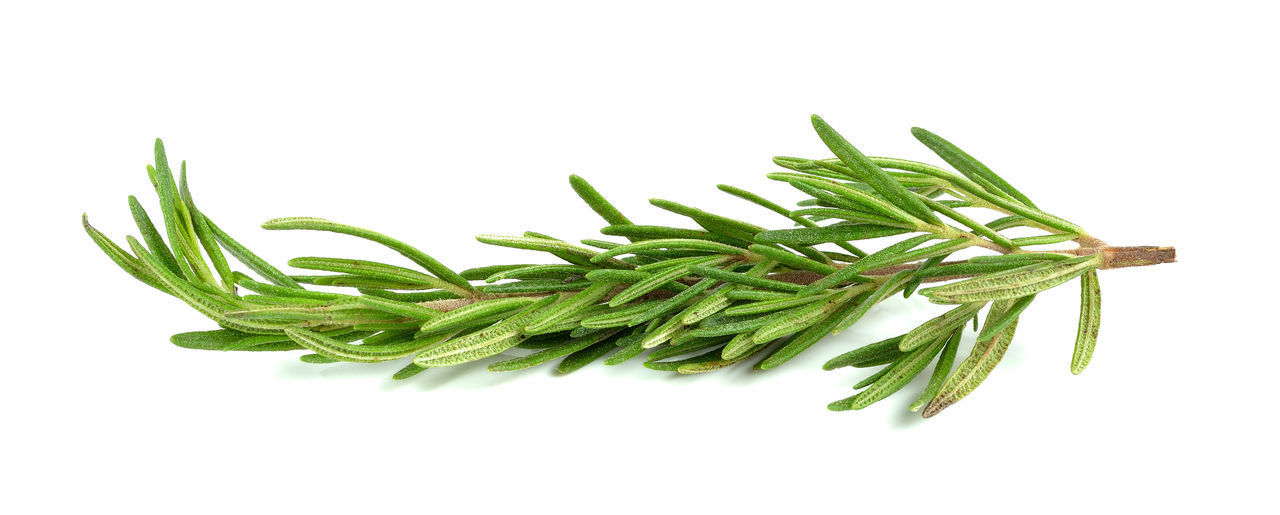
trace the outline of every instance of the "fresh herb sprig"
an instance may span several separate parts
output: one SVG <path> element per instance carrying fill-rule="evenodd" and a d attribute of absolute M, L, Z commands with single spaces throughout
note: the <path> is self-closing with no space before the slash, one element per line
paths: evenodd
<path fill-rule="evenodd" d="M 283 218 L 265 222 L 263 229 L 324 231 L 364 239 L 395 250 L 416 267 L 342 257 L 297 257 L 288 265 L 318 274 L 288 275 L 240 244 L 197 208 L 187 186 L 185 161 L 175 179 L 159 139 L 148 175 L 159 197 L 161 225 L 157 226 L 135 197 L 128 200 L 142 240 L 129 235 L 123 248 L 84 221 L 84 229 L 109 258 L 137 280 L 179 299 L 219 324 L 221 329 L 176 334 L 171 342 L 186 348 L 231 351 L 310 351 L 300 357 L 305 363 L 408 361 L 393 377 L 402 380 L 425 370 L 496 357 L 518 347 L 530 353 L 489 363 L 490 371 L 519 370 L 558 360 L 558 370 L 566 374 L 598 360 L 613 366 L 646 354 L 645 367 L 689 375 L 752 362 L 757 370 L 779 367 L 819 341 L 857 323 L 877 304 L 894 295 L 916 293 L 953 308 L 906 333 L 853 349 L 827 361 L 824 369 L 881 367 L 854 387 L 860 391 L 828 405 L 831 410 L 861 409 L 897 392 L 933 363 L 928 384 L 909 407 L 928 418 L 968 395 L 990 374 L 1010 345 L 1020 316 L 1040 293 L 1080 277 L 1080 322 L 1070 370 L 1078 375 L 1090 361 L 1098 333 L 1100 302 L 1097 270 L 1173 262 L 1172 247 L 1111 247 L 1068 220 L 1042 210 L 1020 191 L 965 152 L 931 132 L 914 128 L 912 134 L 959 173 L 921 162 L 864 155 L 817 115 L 813 126 L 835 158 L 776 157 L 774 162 L 788 171 L 768 175 L 810 196 L 792 210 L 740 188 L 723 185 L 719 189 L 781 216 L 794 226 L 773 230 L 668 200 L 652 199 L 653 206 L 687 217 L 697 228 L 634 224 L 581 177 L 570 176 L 571 187 L 607 224 L 600 232 L 616 239 L 572 242 L 537 233 L 477 236 L 481 243 L 541 252 L 553 262 L 486 266 L 457 272 L 410 244 L 373 231 L 317 218 Z M 967 357 L 957 363 L 961 337 L 971 320 L 978 336 Z M 886 237 L 897 240 L 870 253 L 857 245 Z M 949 255 L 975 248 L 990 254 L 947 262 Z M 227 254 L 258 275 L 259 279 L 231 269 Z M 1011 237 L 1007 229 L 1034 228 L 1036 236 Z M 996 219 L 981 223 L 969 211 L 996 212 Z M 1055 251 L 1047 246 L 1074 241 L 1077 248 Z M 337 287 L 342 293 L 307 287 Z"/>

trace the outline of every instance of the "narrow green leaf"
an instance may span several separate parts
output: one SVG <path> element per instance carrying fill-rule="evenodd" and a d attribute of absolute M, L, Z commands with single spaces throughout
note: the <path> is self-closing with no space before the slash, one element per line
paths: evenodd
<path fill-rule="evenodd" d="M 649 308 L 635 315 L 627 321 L 627 326 L 636 326 L 656 319 L 683 307 L 695 298 L 708 290 L 719 282 L 713 279 L 703 279 L 692 286 L 667 299 L 652 304 Z"/>
<path fill-rule="evenodd" d="M 511 297 L 486 300 L 473 303 L 447 312 L 423 324 L 421 330 L 425 333 L 432 333 L 467 327 L 477 320 L 507 313 L 524 308 L 539 301 L 539 299 L 528 297 Z M 543 298 L 554 301 L 556 296 L 551 296 Z"/>
<path fill-rule="evenodd" d="M 1019 247 L 1041 245 L 1050 245 L 1073 240 L 1079 238 L 1079 234 L 1063 233 L 1061 234 L 1053 234 L 1014 238 L 1009 241 L 1013 244 Z"/>
<path fill-rule="evenodd" d="M 791 211 L 754 193 L 728 185 L 720 184 L 717 188 L 725 192 L 765 208 L 789 219 L 805 227 L 816 227 L 815 223 L 801 216 L 795 214 Z M 861 250 L 847 242 L 834 242 L 839 247 L 851 253 L 858 255 L 865 255 Z M 796 250 L 808 256 L 812 259 L 818 257 L 822 254 L 808 247 L 796 247 Z"/>
<path fill-rule="evenodd" d="M 992 193 L 973 181 L 931 165 L 907 160 L 877 157 L 871 159 L 881 167 L 912 171 L 926 174 L 946 180 L 952 184 L 957 190 L 961 190 L 1011 213 L 1022 216 L 1028 220 L 1045 227 L 1083 235 L 1087 234 L 1082 228 L 1063 219 L 997 194 Z"/>
<path fill-rule="evenodd" d="M 681 366 L 720 360 L 718 349 L 705 352 L 696 356 L 679 360 L 671 361 L 646 361 L 643 365 L 647 368 L 660 371 L 666 371 L 673 372 L 678 370 Z"/>
<path fill-rule="evenodd" d="M 363 296 L 359 298 L 359 302 L 363 305 L 373 309 L 417 320 L 426 320 L 434 318 L 441 315 L 441 311 L 413 303 L 403 302 L 372 296 Z"/>
<path fill-rule="evenodd" d="M 299 289 L 303 289 L 297 282 L 258 256 L 229 235 L 202 213 L 201 217 L 205 222 L 218 243 L 240 262 L 269 281 L 279 286 Z"/>
<path fill-rule="evenodd" d="M 763 346 L 755 342 L 753 338 L 753 333 L 742 333 L 733 337 L 721 350 L 721 357 L 726 360 L 733 360 L 742 357 Z"/>
<path fill-rule="evenodd" d="M 478 241 L 492 245 L 529 250 L 547 252 L 575 264 L 586 266 L 592 266 L 592 259 L 598 254 L 594 250 L 558 240 L 520 236 L 512 236 L 488 234 L 483 234 L 476 237 Z M 615 259 L 606 259 L 596 263 L 614 268 L 632 268 L 635 266 Z"/>
<path fill-rule="evenodd" d="M 695 362 L 690 362 L 682 363 L 676 370 L 679 374 L 687 375 L 703 373 L 724 368 L 746 360 L 756 355 L 765 350 L 769 346 L 766 344 L 759 344 L 748 349 L 735 357 L 725 357 L 722 355 L 717 359 L 698 360 Z"/>
<path fill-rule="evenodd" d="M 568 282 L 556 279 L 535 279 L 480 286 L 480 292 L 487 294 L 497 295 L 504 294 L 520 294 L 557 292 L 579 290 L 589 287 L 593 282 L 584 280 Z"/>
<path fill-rule="evenodd" d="M 893 366 L 885 366 L 871 375 L 864 378 L 857 383 L 854 384 L 852 388 L 856 390 L 862 389 L 875 383 L 882 378 L 889 374 L 892 370 Z M 834 411 L 839 411 L 843 409 L 837 409 L 830 407 L 838 403 L 831 403 L 828 408 Z M 846 399 L 847 402 L 850 399 Z"/>
<path fill-rule="evenodd" d="M 637 332 L 619 339 L 616 343 L 618 351 L 604 360 L 604 365 L 609 366 L 618 365 L 636 357 L 643 353 L 646 349 L 643 345 L 644 334 L 641 332 Z"/>
<path fill-rule="evenodd" d="M 731 307 L 724 310 L 724 314 L 732 316 L 757 314 L 770 312 L 804 305 L 822 300 L 831 297 L 832 293 L 827 293 L 810 296 L 799 296 L 789 295 L 784 298 L 760 301 Z"/>
<path fill-rule="evenodd" d="M 421 367 L 413 363 L 409 363 L 404 367 L 391 376 L 393 380 L 404 380 L 412 377 L 423 371 L 427 370 L 425 367 Z"/>
<path fill-rule="evenodd" d="M 836 334 L 851 326 L 863 317 L 873 306 L 904 288 L 911 278 L 914 271 L 910 270 L 905 270 L 894 274 L 863 300 L 858 301 L 856 307 L 849 311 L 835 326 L 831 334 Z"/>
<path fill-rule="evenodd" d="M 571 339 L 560 345 L 548 348 L 520 357 L 493 363 L 488 366 L 489 371 L 511 371 L 529 368 L 557 358 L 569 355 L 605 341 L 615 335 L 620 329 L 598 332 L 579 338 Z M 615 344 L 611 341 L 605 342 L 616 348 Z"/>
<path fill-rule="evenodd" d="M 738 239 L 748 243 L 752 241 L 754 234 L 764 229 L 758 226 L 666 200 L 660 199 L 650 199 L 650 203 L 656 207 L 691 218 L 701 226 L 711 232 Z"/>
<path fill-rule="evenodd" d="M 555 302 L 555 297 L 546 297 L 526 306 L 523 310 L 508 318 L 491 326 L 425 349 L 414 357 L 414 363 L 423 367 L 440 367 L 456 365 L 496 355 L 518 345 L 526 336 L 522 335 L 522 328 L 543 309 Z"/>
<path fill-rule="evenodd" d="M 908 299 L 923 281 L 929 269 L 936 267 L 946 258 L 946 255 L 937 255 L 927 259 L 917 268 L 912 280 L 903 288 L 903 297 Z"/>
<path fill-rule="evenodd" d="M 189 189 L 185 161 L 182 161 L 179 183 L 179 190 L 180 198 L 185 205 L 188 214 L 195 234 L 198 241 L 205 252 L 222 282 L 221 283 L 225 291 L 234 291 L 232 273 L 226 260 L 206 219 L 197 208 Z"/>
<path fill-rule="evenodd" d="M 963 329 L 958 328 L 952 332 L 942 350 L 938 359 L 935 363 L 934 370 L 923 392 L 909 407 L 910 411 L 917 412 L 935 397 L 950 373 L 957 355 Z"/>
<path fill-rule="evenodd" d="M 1031 303 L 1035 299 L 1035 294 L 1022 297 L 1014 300 L 1010 307 L 1002 312 L 999 317 L 993 318 L 989 317 L 987 322 L 982 329 L 982 332 L 977 336 L 977 340 L 987 340 L 992 338 L 1012 324 Z"/>
<path fill-rule="evenodd" d="M 907 252 L 925 242 L 938 238 L 932 234 L 925 234 L 906 239 L 888 246 L 819 280 L 809 284 L 799 291 L 799 295 L 811 295 L 848 281 L 854 281 L 865 282 L 871 279 L 858 275 L 863 272 L 900 259 Z"/>
<path fill-rule="evenodd" d="M 823 227 L 787 229 L 764 231 L 756 235 L 756 241 L 762 243 L 774 243 L 792 245 L 809 245 L 832 242 L 837 242 L 877 238 L 913 232 L 911 229 L 868 224 L 837 224 Z"/>
<path fill-rule="evenodd" d="M 926 197 L 920 197 L 925 204 L 939 213 L 971 229 L 973 233 L 987 238 L 993 242 L 1007 249 L 1015 249 L 1016 243 L 987 226 L 968 217 L 962 214 L 941 202 L 930 199 Z"/>
<path fill-rule="evenodd" d="M 523 329 L 528 334 L 535 334 L 572 315 L 593 305 L 605 297 L 616 286 L 612 283 L 594 283 L 585 289 L 562 300 L 548 309 L 544 310 L 537 316 L 529 320 L 528 324 Z"/>
<path fill-rule="evenodd" d="M 917 348 L 886 368 L 885 374 L 877 379 L 866 389 L 851 397 L 830 403 L 827 408 L 834 411 L 839 411 L 851 409 L 856 410 L 864 408 L 889 396 L 905 386 L 924 369 L 949 339 L 949 335 L 945 334 L 936 338 L 930 343 Z"/>
<path fill-rule="evenodd" d="M 311 364 L 326 364 L 337 363 L 339 360 L 318 354 L 307 354 L 299 356 L 300 361 Z"/>
<path fill-rule="evenodd" d="M 968 395 L 981 384 L 999 362 L 1007 350 L 1016 329 L 1017 319 L 994 338 L 977 342 L 966 359 L 962 362 L 945 382 L 936 395 L 923 409 L 922 417 L 929 418 Z M 1011 301 L 1000 301 L 993 306 L 986 317 L 989 321 L 997 317 L 1009 307 Z"/>
<path fill-rule="evenodd" d="M 536 266 L 541 265 L 527 264 L 512 264 L 510 265 L 496 265 L 484 266 L 463 270 L 458 274 L 468 281 L 483 280 L 493 275 L 507 271 Z"/>
<path fill-rule="evenodd" d="M 649 225 L 613 225 L 601 228 L 601 233 L 606 235 L 627 237 L 633 241 L 638 241 L 658 239 L 694 239 L 711 241 L 731 245 L 737 245 L 741 240 L 724 237 L 708 231 Z"/>
<path fill-rule="evenodd" d="M 258 282 L 240 272 L 233 272 L 232 278 L 234 283 L 251 291 L 266 295 L 282 297 L 317 300 L 338 300 L 349 296 L 344 294 L 304 290 L 300 288 L 294 288 Z"/>
<path fill-rule="evenodd" d="M 261 225 L 266 230 L 306 230 L 330 232 L 349 235 L 378 243 L 394 250 L 422 267 L 436 277 L 454 286 L 464 292 L 475 291 L 469 282 L 435 259 L 420 250 L 394 238 L 366 229 L 333 222 L 318 218 L 300 217 L 273 219 Z"/>
<path fill-rule="evenodd" d="M 182 270 L 179 266 L 174 256 L 155 227 L 146 211 L 134 196 L 130 195 L 128 199 L 131 213 L 147 247 L 159 260 L 164 265 L 175 274 L 182 274 Z"/>
<path fill-rule="evenodd" d="M 887 226 L 901 225 L 905 227 L 915 228 L 924 224 L 924 222 L 891 202 L 840 182 L 790 173 L 768 173 L 767 178 L 786 182 L 798 189 L 836 207 L 861 213 L 869 222 Z"/>
<path fill-rule="evenodd" d="M 851 300 L 852 295 L 842 295 L 824 301 L 789 309 L 778 314 L 755 331 L 753 338 L 754 342 L 760 344 L 803 330 L 818 323 L 832 313 L 840 309 L 843 305 Z"/>
<path fill-rule="evenodd" d="M 400 283 L 408 285 L 420 285 L 432 288 L 447 289 L 457 291 L 456 286 L 430 275 L 403 267 L 370 261 L 345 258 L 311 257 L 299 257 L 289 260 L 288 264 L 297 268 L 335 272 L 349 274 Z"/>
<path fill-rule="evenodd" d="M 619 350 L 618 346 L 612 341 L 601 341 L 571 354 L 564 358 L 557 366 L 557 372 L 561 374 L 568 374 L 580 369 L 593 362 L 611 353 Z"/>
<path fill-rule="evenodd" d="M 290 340 L 280 335 L 256 335 L 228 329 L 220 329 L 218 330 L 186 332 L 172 335 L 169 340 L 175 345 L 183 348 L 199 350 L 225 350 L 230 347 L 235 346 L 247 340 L 264 343 L 270 343 Z M 289 347 L 296 349 L 300 347 L 290 343 Z"/>
<path fill-rule="evenodd" d="M 958 327 L 962 327 L 971 318 L 987 303 L 984 302 L 967 303 L 948 311 L 939 316 L 929 320 L 908 332 L 899 345 L 902 351 L 907 352 L 935 341 L 942 336 L 948 334 Z"/>
<path fill-rule="evenodd" d="M 937 225 L 942 224 L 932 212 L 903 186 L 887 174 L 877 165 L 858 150 L 817 115 L 813 115 L 812 120 L 814 128 L 827 147 L 847 166 L 856 173 L 852 178 L 867 183 L 876 191 L 898 207 L 926 222 Z"/>
<path fill-rule="evenodd" d="M 671 345 L 657 349 L 651 353 L 646 357 L 646 361 L 661 361 L 713 348 L 717 350 L 726 345 L 728 339 L 724 337 L 706 338 L 687 337 L 683 342 L 677 343 L 673 341 Z M 685 336 L 689 333 L 687 333 L 681 336 Z"/>
<path fill-rule="evenodd" d="M 1077 336 L 1071 364 L 1071 370 L 1073 374 L 1080 374 L 1090 362 L 1097 338 L 1100 325 L 1100 286 L 1097 275 L 1096 270 L 1090 270 L 1081 276 L 1081 308 Z"/>
<path fill-rule="evenodd" d="M 1066 282 L 1098 266 L 1099 258 L 1096 254 L 1067 260 L 1037 263 L 923 290 L 922 294 L 937 302 L 958 303 L 1013 299 L 1039 293 Z"/>
<path fill-rule="evenodd" d="M 843 317 L 845 317 L 860 305 L 854 300 L 843 304 L 825 318 L 789 339 L 785 344 L 775 350 L 763 360 L 755 366 L 759 369 L 769 369 L 774 368 L 792 359 L 831 333 Z"/>
<path fill-rule="evenodd" d="M 225 316 L 226 311 L 235 307 L 231 301 L 214 293 L 198 288 L 195 284 L 180 278 L 167 269 L 136 240 L 129 235 L 126 240 L 143 265 L 163 286 L 165 290 L 182 300 L 194 309 L 227 328 L 255 334 L 280 334 L 283 328 L 281 324 L 250 321 L 234 320 Z"/>
<path fill-rule="evenodd" d="M 632 224 L 628 219 L 610 203 L 592 186 L 584 179 L 576 175 L 570 175 L 569 179 L 571 186 L 583 201 L 587 203 L 589 207 L 608 223 L 612 225 L 619 225 Z"/>
<path fill-rule="evenodd" d="M 386 345 L 355 345 L 339 341 L 317 332 L 302 328 L 290 327 L 285 329 L 285 334 L 297 344 L 325 357 L 336 360 L 365 363 L 370 363 L 394 360 L 414 355 L 422 349 L 442 341 L 446 337 L 438 336 Z"/>
<path fill-rule="evenodd" d="M 903 353 L 899 349 L 899 344 L 906 335 L 901 335 L 875 342 L 852 350 L 830 359 L 823 366 L 823 370 L 832 370 L 844 367 L 856 367 L 865 363 L 877 361 L 886 356 L 890 356 L 895 359 Z"/>
<path fill-rule="evenodd" d="M 590 272 L 592 268 L 575 265 L 546 264 L 548 265 L 531 265 L 505 269 L 498 271 L 484 278 L 485 282 L 490 283 L 510 279 L 562 279 L 577 275 L 582 275 Z"/>
<path fill-rule="evenodd" d="M 149 271 L 142 262 L 117 245 L 88 222 L 86 213 L 82 217 L 82 226 L 93 242 L 114 262 L 131 276 L 138 280 L 163 292 L 173 294 L 161 282 L 159 278 Z"/>
<path fill-rule="evenodd" d="M 761 290 L 736 289 L 728 291 L 726 295 L 730 300 L 769 301 L 790 299 L 795 297 L 793 293 Z"/>
<path fill-rule="evenodd" d="M 393 292 L 379 289 L 369 288 L 362 288 L 358 290 L 361 294 L 380 297 L 403 302 L 412 302 L 414 303 L 456 299 L 460 297 L 451 291 L 444 291 L 410 292 L 405 293 L 399 292 Z"/>
<path fill-rule="evenodd" d="M 792 292 L 800 292 L 804 287 L 798 284 L 752 276 L 751 274 L 737 273 L 705 266 L 694 266 L 689 269 L 693 274 L 725 282 L 769 290 Z"/>
<path fill-rule="evenodd" d="M 634 284 L 620 292 L 610 300 L 609 305 L 615 307 L 628 303 L 666 284 L 677 280 L 690 273 L 692 267 L 702 268 L 715 266 L 723 263 L 730 258 L 726 256 L 717 256 L 694 262 L 691 266 L 683 266 L 674 268 L 655 274 L 649 278 Z"/>
<path fill-rule="evenodd" d="M 160 200 L 161 212 L 169 241 L 176 259 L 183 273 L 179 275 L 190 281 L 202 282 L 209 277 L 207 270 L 201 271 L 205 263 L 194 253 L 193 244 L 194 236 L 187 231 L 187 220 L 181 215 L 184 208 L 178 198 L 177 186 L 167 159 L 162 141 L 157 138 L 155 145 L 155 166 L 152 172 L 153 181 Z"/>
<path fill-rule="evenodd" d="M 592 263 L 601 263 L 616 256 L 634 253 L 640 250 L 662 249 L 671 250 L 689 250 L 720 254 L 739 255 L 746 249 L 711 241 L 695 239 L 668 238 L 666 239 L 646 240 L 626 245 L 622 245 L 605 251 L 591 258 Z"/>
<path fill-rule="evenodd" d="M 1027 197 L 983 164 L 948 141 L 927 130 L 917 127 L 912 127 L 911 132 L 917 139 L 944 160 L 970 179 L 980 183 L 985 182 L 991 184 L 1000 191 L 1009 195 L 1020 202 L 1032 208 L 1036 207 Z"/>
<path fill-rule="evenodd" d="M 644 313 L 655 306 L 661 304 L 664 300 L 652 300 L 614 308 L 608 308 L 604 312 L 582 319 L 581 326 L 589 328 L 596 328 L 623 327 L 628 326 L 628 322 L 637 315 Z"/>

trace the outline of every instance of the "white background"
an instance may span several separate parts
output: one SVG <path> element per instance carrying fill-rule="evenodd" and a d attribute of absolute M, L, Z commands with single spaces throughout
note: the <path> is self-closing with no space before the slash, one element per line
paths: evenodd
<path fill-rule="evenodd" d="M 1264 2 L 1076 2 L 1049 8 L 1024 3 L 893 7 L 854 4 L 649 2 L 625 7 L 547 2 L 418 4 L 217 2 L 204 5 L 17 2 L 0 7 L 0 159 L 3 188 L 6 350 L 0 361 L 0 511 L 259 512 L 520 511 L 895 511 L 945 508 L 989 512 L 1274 510 L 1276 342 L 1271 199 L 1277 186 L 1276 18 Z M 1103 272 L 1104 324 L 1092 366 L 1079 377 L 1068 372 L 1079 295 L 1074 283 L 1045 294 L 1027 311 L 1008 357 L 975 394 L 928 422 L 905 410 L 923 382 L 861 413 L 824 410 L 866 372 L 819 370 L 831 355 L 910 327 L 935 311 L 919 298 L 885 304 L 852 330 L 832 338 L 778 370 L 671 377 L 631 363 L 558 377 L 548 368 L 499 375 L 476 366 L 430 371 L 404 383 L 388 380 L 399 365 L 306 365 L 290 354 L 198 352 L 167 344 L 170 333 L 215 327 L 192 309 L 131 280 L 99 253 L 79 227 L 81 211 L 117 240 L 133 231 L 124 198 L 133 193 L 154 207 L 145 175 L 153 137 L 164 137 L 172 160 L 188 159 L 196 200 L 227 230 L 277 264 L 298 254 L 396 258 L 355 239 L 314 233 L 265 233 L 256 224 L 276 216 L 320 216 L 375 228 L 419 245 L 454 268 L 542 258 L 474 242 L 475 233 L 537 230 L 571 238 L 595 238 L 601 222 L 574 198 L 564 177 L 582 173 L 636 221 L 676 225 L 680 220 L 645 203 L 658 195 L 781 228 L 783 220 L 714 191 L 723 181 L 791 202 L 800 195 L 764 178 L 773 155 L 825 155 L 808 123 L 819 112 L 867 153 L 938 161 L 909 136 L 911 125 L 927 126 L 969 150 L 1036 200 L 1114 244 L 1174 244 L 1178 264 Z"/>

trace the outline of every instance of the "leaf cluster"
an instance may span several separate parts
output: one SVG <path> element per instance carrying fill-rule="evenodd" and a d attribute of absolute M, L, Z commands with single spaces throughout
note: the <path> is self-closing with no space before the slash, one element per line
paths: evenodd
<path fill-rule="evenodd" d="M 1098 331 L 1099 293 L 1096 270 L 1103 265 L 1098 253 L 1037 250 L 1053 243 L 1094 241 L 1083 229 L 1034 205 L 1025 195 L 968 154 L 933 133 L 915 128 L 912 134 L 956 171 L 909 160 L 866 156 L 816 115 L 812 125 L 835 158 L 774 158 L 785 171 L 767 176 L 806 195 L 793 210 L 736 186 L 720 185 L 719 189 L 785 219 L 790 226 L 774 230 L 665 199 L 651 199 L 652 206 L 684 216 L 691 227 L 635 224 L 584 179 L 571 175 L 570 186 L 605 223 L 601 239 L 570 241 L 539 233 L 477 236 L 481 243 L 533 251 L 547 258 L 544 262 L 493 265 L 456 271 L 414 246 L 378 232 L 318 218 L 298 217 L 269 220 L 263 229 L 320 231 L 350 236 L 392 249 L 407 260 L 406 266 L 344 257 L 296 257 L 287 263 L 307 274 L 286 274 L 239 243 L 197 208 L 187 186 L 185 161 L 176 180 L 159 139 L 148 175 L 159 200 L 159 226 L 133 196 L 128 199 L 141 239 L 129 235 L 123 248 L 84 221 L 84 228 L 108 257 L 137 280 L 183 301 L 217 323 L 221 329 L 176 334 L 171 341 L 185 348 L 230 351 L 308 351 L 300 358 L 307 363 L 406 361 L 394 379 L 406 379 L 424 370 L 489 359 L 523 348 L 525 354 L 490 361 L 489 371 L 514 371 L 556 361 L 559 373 L 570 373 L 598 360 L 610 366 L 643 357 L 644 367 L 692 375 L 750 362 L 756 370 L 780 367 L 823 339 L 856 324 L 877 304 L 895 295 L 919 295 L 954 308 L 902 335 L 858 347 L 826 362 L 824 369 L 881 367 L 855 386 L 858 393 L 830 404 L 832 410 L 862 409 L 902 389 L 933 363 L 927 384 L 911 407 L 929 417 L 971 393 L 997 365 L 1011 341 L 1020 315 L 1039 293 L 1082 276 L 1080 328 L 1070 369 L 1077 374 L 1088 364 Z M 968 355 L 956 365 L 966 325 L 972 320 L 978 335 Z M 993 254 L 965 260 L 945 261 L 966 248 Z M 1041 235 L 1011 238 L 1005 231 L 1019 226 L 1037 229 Z M 968 211 L 993 211 L 998 218 L 984 223 Z M 258 277 L 232 270 L 229 256 Z"/>

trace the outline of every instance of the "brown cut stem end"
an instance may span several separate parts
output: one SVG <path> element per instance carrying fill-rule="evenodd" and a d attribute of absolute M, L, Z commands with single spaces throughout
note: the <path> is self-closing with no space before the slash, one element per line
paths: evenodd
<path fill-rule="evenodd" d="M 1146 266 L 1176 262 L 1176 251 L 1174 247 L 1166 246 L 1124 246 L 1112 247 L 1108 246 L 1099 249 L 1102 259 L 1101 269 L 1108 269 L 1141 266 Z"/>

